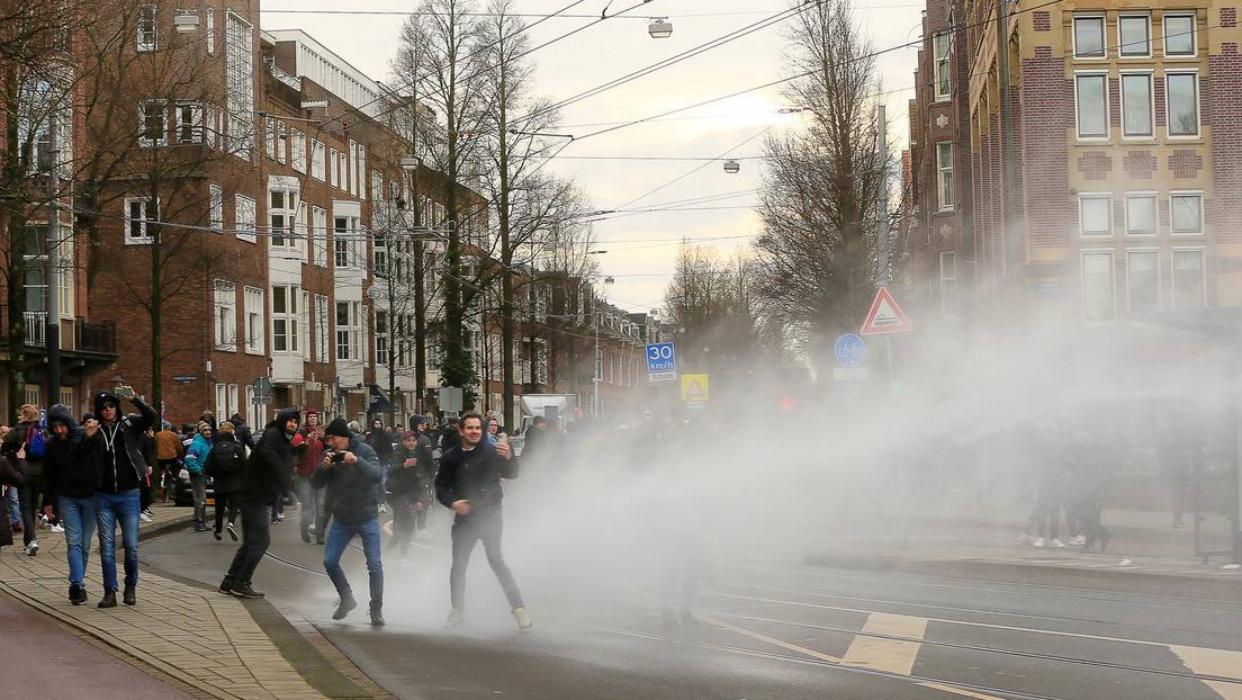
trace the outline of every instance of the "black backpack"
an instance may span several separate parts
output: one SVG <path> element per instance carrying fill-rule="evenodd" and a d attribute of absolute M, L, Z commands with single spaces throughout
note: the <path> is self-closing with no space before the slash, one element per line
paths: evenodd
<path fill-rule="evenodd" d="M 240 445 L 233 442 L 220 442 L 213 445 L 209 458 L 211 466 L 208 475 L 216 479 L 236 477 L 241 475 L 243 467 L 243 461 Z"/>

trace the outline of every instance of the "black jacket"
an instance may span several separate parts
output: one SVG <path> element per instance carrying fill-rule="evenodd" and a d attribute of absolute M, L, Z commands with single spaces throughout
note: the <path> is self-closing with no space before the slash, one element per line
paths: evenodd
<path fill-rule="evenodd" d="M 434 482 L 435 468 L 429 456 L 424 461 L 422 440 L 413 450 L 408 450 L 403 446 L 398 447 L 394 454 L 393 465 L 388 475 L 387 488 L 392 498 L 390 500 L 395 503 L 411 503 L 415 501 L 426 501 L 425 496 L 434 490 Z M 409 467 L 403 466 L 408 459 L 416 460 L 415 466 Z"/>
<path fill-rule="evenodd" d="M 386 469 L 394 464 L 394 449 L 395 435 L 387 431 L 381 430 L 369 433 L 367 437 L 367 443 L 375 452 L 381 466 Z"/>
<path fill-rule="evenodd" d="M 244 449 L 230 433 L 223 432 L 214 434 L 212 448 L 205 461 L 205 473 L 213 479 L 214 494 L 231 494 L 242 490 L 245 462 Z"/>
<path fill-rule="evenodd" d="M 24 475 L 37 477 L 43 475 L 43 460 L 31 457 L 29 448 L 23 465 L 18 466 L 17 453 L 25 444 L 29 432 L 34 423 L 24 422 L 18 422 L 6 435 L 0 447 L 0 452 L 14 469 L 19 469 Z"/>
<path fill-rule="evenodd" d="M 327 488 L 326 506 L 332 517 L 343 524 L 357 525 L 378 517 L 378 497 L 376 485 L 381 482 L 383 471 L 375 452 L 360 436 L 354 435 L 351 439 L 349 449 L 359 459 L 355 464 L 334 463 L 329 466 L 320 465 L 312 477 L 312 485 L 316 488 Z"/>
<path fill-rule="evenodd" d="M 436 492 L 438 500 L 448 508 L 457 500 L 468 500 L 473 511 L 485 510 L 499 507 L 503 498 L 502 478 L 509 479 L 517 478 L 519 469 L 516 456 L 506 461 L 496 453 L 495 447 L 483 440 L 473 450 L 465 451 L 459 447 L 452 448 L 442 455 L 436 480 Z"/>
<path fill-rule="evenodd" d="M 235 441 L 247 449 L 252 451 L 257 448 L 251 429 L 239 416 L 235 416 L 228 421 L 233 424 L 235 428 Z M 213 434 L 216 432 L 213 427 Z"/>
<path fill-rule="evenodd" d="M 84 434 L 66 407 L 62 405 L 56 405 L 49 410 L 47 418 L 49 437 L 44 467 L 45 489 L 45 503 L 55 504 L 58 497 L 85 498 L 93 496 L 99 484 L 99 466 L 85 443 Z M 55 433 L 56 424 L 65 424 L 69 430 L 68 437 L 62 440 Z"/>
<path fill-rule="evenodd" d="M 111 426 L 100 425 L 95 435 L 85 440 L 87 450 L 97 462 L 100 478 L 97 490 L 106 493 L 118 493 L 136 488 L 145 483 L 147 466 L 146 459 L 142 449 L 145 432 L 159 421 L 157 412 L 137 397 L 128 399 L 140 412 L 127 415 Z M 96 416 L 101 415 L 103 404 L 107 401 L 115 402 L 120 407 L 120 400 L 114 395 L 102 392 L 95 397 Z"/>
<path fill-rule="evenodd" d="M 298 414 L 291 411 L 284 411 L 277 415 L 276 419 L 267 425 L 261 437 L 249 457 L 243 472 L 242 491 L 243 496 L 267 504 L 274 504 L 290 490 L 292 482 L 293 451 L 291 444 L 292 435 L 285 432 L 285 422 Z"/>

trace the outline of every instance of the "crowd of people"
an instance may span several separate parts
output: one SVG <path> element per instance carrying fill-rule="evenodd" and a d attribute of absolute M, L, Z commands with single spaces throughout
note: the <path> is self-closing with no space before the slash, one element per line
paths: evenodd
<path fill-rule="evenodd" d="M 391 509 L 391 532 L 386 551 L 404 556 L 415 539 L 431 538 L 427 516 L 437 502 L 453 513 L 449 626 L 463 623 L 465 574 L 473 548 L 481 540 L 487 560 L 501 584 L 520 630 L 532 625 L 514 577 L 501 554 L 503 480 L 518 477 L 518 459 L 498 421 L 470 412 L 434 430 L 428 417 L 412 416 L 408 431 L 394 432 L 377 417 L 365 432 L 358 422 L 337 418 L 325 424 L 317 411 L 281 410 L 256 438 L 240 414 L 218 423 L 211 411 L 179 429 L 136 396 L 125 397 L 137 411 L 125 416 L 122 397 L 101 391 L 80 422 L 61 404 L 44 411 L 33 405 L 22 406 L 16 426 L 0 426 L 0 483 L 6 491 L 0 503 L 0 547 L 13 545 L 15 533 L 22 533 L 25 555 L 38 555 L 37 528 L 65 536 L 69 569 L 69 602 L 79 606 L 88 600 L 85 578 L 92 538 L 97 535 L 104 586 L 98 608 L 116 607 L 118 592 L 124 605 L 137 605 L 139 521 L 151 521 L 153 503 L 177 498 L 178 485 L 188 483 L 193 502 L 193 530 L 241 543 L 218 591 L 242 598 L 264 598 L 253 586 L 255 572 L 271 542 L 271 525 L 285 521 L 284 506 L 298 503 L 299 534 L 304 543 L 324 546 L 323 566 L 339 597 L 332 619 L 344 619 L 358 604 L 340 561 L 355 536 L 361 541 L 368 571 L 370 622 L 383 626 L 383 554 L 380 515 Z M 527 454 L 536 454 L 548 424 L 541 417 L 526 435 Z M 117 530 L 123 555 L 123 587 L 117 579 Z M 209 489 L 215 505 L 213 521 L 207 511 Z"/>

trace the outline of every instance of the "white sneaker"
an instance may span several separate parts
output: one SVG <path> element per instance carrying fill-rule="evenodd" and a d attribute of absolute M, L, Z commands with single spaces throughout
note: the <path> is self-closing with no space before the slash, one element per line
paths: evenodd
<path fill-rule="evenodd" d="M 1065 548 L 1067 545 L 1058 538 L 1054 538 L 1048 543 L 1051 548 Z"/>
<path fill-rule="evenodd" d="M 1034 542 L 1035 538 L 1028 534 L 1023 533 L 1018 536 L 1018 542 L 1022 544 L 1031 544 Z"/>
<path fill-rule="evenodd" d="M 1085 545 L 1087 539 L 1082 535 L 1074 537 L 1068 542 L 1069 546 L 1076 547 L 1080 547 Z"/>
<path fill-rule="evenodd" d="M 152 522 L 152 517 L 145 512 L 141 512 L 139 516 L 141 521 L 147 523 Z"/>
<path fill-rule="evenodd" d="M 1041 548 L 1045 547 L 1045 540 L 1041 537 L 1036 537 L 1032 543 L 1035 548 Z"/>
<path fill-rule="evenodd" d="M 62 525 L 58 524 L 54 524 L 50 527 L 50 531 L 54 533 L 62 533 L 66 530 Z"/>
<path fill-rule="evenodd" d="M 41 515 L 37 524 L 40 529 L 46 529 L 48 526 L 49 518 L 45 515 Z"/>
<path fill-rule="evenodd" d="M 37 541 L 33 540 L 23 548 L 26 555 L 32 557 L 37 555 L 39 549 L 39 545 Z"/>
<path fill-rule="evenodd" d="M 512 613 L 520 630 L 526 630 L 532 627 L 533 623 L 524 607 L 513 608 Z"/>
<path fill-rule="evenodd" d="M 381 503 L 380 505 L 379 503 L 379 513 L 387 513 L 387 508 L 386 504 Z"/>

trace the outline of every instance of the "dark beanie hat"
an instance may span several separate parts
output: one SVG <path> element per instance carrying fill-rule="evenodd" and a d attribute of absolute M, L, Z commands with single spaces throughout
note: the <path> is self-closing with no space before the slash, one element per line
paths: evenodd
<path fill-rule="evenodd" d="M 343 418 L 338 417 L 328 424 L 325 430 L 325 436 L 336 436 L 340 437 L 351 438 L 352 436 L 347 423 Z"/>

